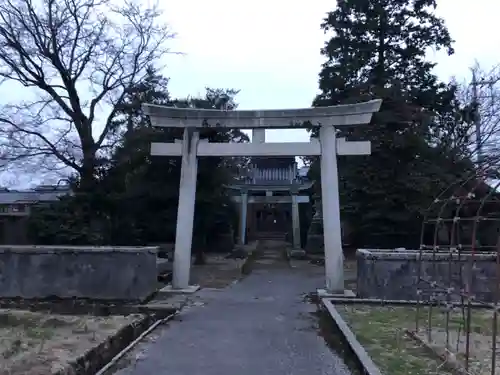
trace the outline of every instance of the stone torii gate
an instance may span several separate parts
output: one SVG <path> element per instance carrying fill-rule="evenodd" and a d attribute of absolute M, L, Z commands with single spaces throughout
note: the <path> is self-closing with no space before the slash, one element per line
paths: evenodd
<path fill-rule="evenodd" d="M 350 142 L 336 136 L 336 127 L 366 124 L 370 122 L 373 113 L 379 111 L 382 100 L 373 100 L 363 103 L 313 108 L 273 110 L 237 110 L 231 111 L 207 109 L 176 108 L 150 104 L 143 105 L 144 112 L 149 116 L 152 125 L 156 127 L 184 127 L 183 139 L 172 143 L 151 143 L 151 156 L 181 156 L 182 160 L 174 256 L 172 292 L 189 293 L 197 290 L 199 286 L 189 285 L 192 239 L 197 177 L 197 156 L 219 156 L 223 157 L 244 156 L 276 157 L 281 156 L 320 156 L 321 181 L 325 258 L 326 292 L 333 294 L 344 294 L 343 256 L 341 237 L 337 159 L 337 155 L 367 155 L 371 153 L 371 141 Z M 199 129 L 209 126 L 214 128 L 271 129 L 305 128 L 307 123 L 319 128 L 319 140 L 311 138 L 310 142 L 290 143 L 212 143 L 199 139 Z"/>

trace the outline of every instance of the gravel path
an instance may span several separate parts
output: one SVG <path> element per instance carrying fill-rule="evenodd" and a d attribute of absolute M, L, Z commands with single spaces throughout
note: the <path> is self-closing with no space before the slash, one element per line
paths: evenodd
<path fill-rule="evenodd" d="M 306 269 L 291 269 L 280 253 L 280 244 L 273 242 L 262 243 L 264 254 L 259 259 L 251 275 L 233 286 L 218 290 L 205 289 L 197 293 L 195 306 L 184 311 L 177 320 L 159 332 L 155 341 L 147 343 L 141 348 L 142 358 L 117 371 L 117 375 L 316 375 L 322 374 L 337 375 L 350 374 L 341 358 L 331 352 L 322 338 L 318 336 L 317 319 L 313 314 L 315 307 L 304 300 L 305 294 L 315 290 L 323 284 L 322 272 L 311 272 Z"/>

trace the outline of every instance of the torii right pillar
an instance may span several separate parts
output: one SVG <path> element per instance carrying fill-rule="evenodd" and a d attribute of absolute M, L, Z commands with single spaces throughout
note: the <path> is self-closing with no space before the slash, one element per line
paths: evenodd
<path fill-rule="evenodd" d="M 344 294 L 344 280 L 343 257 L 340 214 L 339 191 L 339 181 L 337 161 L 337 142 L 336 131 L 333 126 L 320 126 L 320 143 L 322 151 L 320 162 L 321 176 L 322 209 L 323 215 L 323 230 L 325 257 L 326 289 L 323 293 Z"/>
<path fill-rule="evenodd" d="M 371 154 L 371 145 L 369 141 L 359 142 L 347 142 L 345 138 L 338 139 L 336 135 L 336 130 L 334 126 L 322 125 L 320 128 L 319 137 L 321 149 L 320 169 L 321 171 L 321 187 L 322 205 L 321 209 L 323 218 L 323 232 L 325 259 L 325 267 L 326 289 L 317 290 L 320 297 L 334 296 L 338 295 L 348 297 L 355 297 L 354 292 L 345 290 L 344 283 L 344 258 L 342 246 L 342 237 L 340 213 L 339 178 L 338 174 L 337 155 L 367 155 Z"/>

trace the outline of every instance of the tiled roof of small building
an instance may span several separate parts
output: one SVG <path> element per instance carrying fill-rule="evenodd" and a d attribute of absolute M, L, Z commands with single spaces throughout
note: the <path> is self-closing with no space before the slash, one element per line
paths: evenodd
<path fill-rule="evenodd" d="M 70 188 L 66 186 L 44 186 L 33 189 L 21 190 L 10 190 L 6 189 L 0 190 L 0 204 L 30 203 L 56 201 L 58 198 L 71 192 Z"/>
<path fill-rule="evenodd" d="M 292 165 L 296 162 L 294 157 L 271 157 L 273 158 L 267 157 L 253 157 L 251 160 L 251 164 L 253 164 L 259 168 L 279 168 L 288 167 Z"/>

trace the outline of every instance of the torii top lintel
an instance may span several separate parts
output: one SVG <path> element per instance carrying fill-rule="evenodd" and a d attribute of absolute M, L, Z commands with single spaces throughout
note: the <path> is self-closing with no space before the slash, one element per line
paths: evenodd
<path fill-rule="evenodd" d="M 267 110 L 234 110 L 230 111 L 207 109 L 178 108 L 151 104 L 143 104 L 143 110 L 150 118 L 152 125 L 156 127 L 166 127 L 199 128 L 207 127 L 222 128 L 240 128 L 244 129 L 261 128 L 305 128 L 309 126 L 320 126 L 324 125 L 333 126 L 342 126 L 366 124 L 370 122 L 373 113 L 379 110 L 382 100 L 378 99 L 361 103 L 322 107 L 295 109 Z"/>

